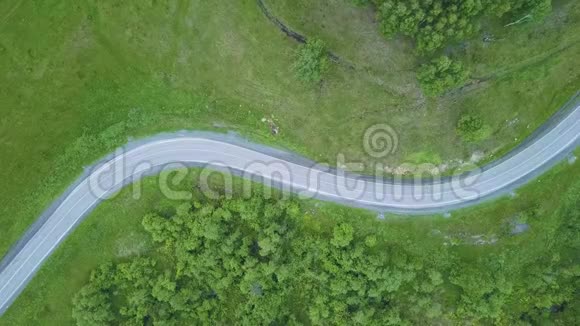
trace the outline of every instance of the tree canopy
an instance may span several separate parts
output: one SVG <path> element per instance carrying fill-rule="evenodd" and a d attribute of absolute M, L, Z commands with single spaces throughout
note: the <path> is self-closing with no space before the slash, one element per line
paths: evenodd
<path fill-rule="evenodd" d="M 525 17 L 537 20 L 544 18 L 551 10 L 551 0 L 373 0 L 377 8 L 382 31 L 385 35 L 390 37 L 400 34 L 407 36 L 415 40 L 418 52 L 424 54 L 429 54 L 441 48 L 451 42 L 461 41 L 473 35 L 479 30 L 478 23 L 481 17 L 487 15 L 498 17 L 518 18 Z"/>
<path fill-rule="evenodd" d="M 555 215 L 561 222 L 559 228 L 546 236 L 548 244 L 542 254 L 529 257 L 514 249 L 496 250 L 465 260 L 451 246 L 425 246 L 420 243 L 383 241 L 375 228 L 362 227 L 345 219 L 330 225 L 311 223 L 312 216 L 297 200 L 265 199 L 258 194 L 250 199 L 224 199 L 178 203 L 168 211 L 148 213 L 141 224 L 158 246 L 157 251 L 147 255 L 105 264 L 93 271 L 89 281 L 75 296 L 73 316 L 79 325 L 172 325 L 195 324 L 291 325 L 306 324 L 391 325 L 475 323 L 527 324 L 561 317 L 555 312 L 579 304 L 577 290 L 580 285 L 580 264 L 577 254 L 580 250 L 578 236 L 580 221 L 580 183 L 566 195 L 566 203 Z"/>
<path fill-rule="evenodd" d="M 434 59 L 429 63 L 420 67 L 418 74 L 418 79 L 424 91 L 427 95 L 434 96 L 440 95 L 451 89 L 461 86 L 467 79 L 469 75 L 468 71 L 464 67 L 460 62 L 451 60 L 448 56 L 442 56 L 441 57 Z"/>

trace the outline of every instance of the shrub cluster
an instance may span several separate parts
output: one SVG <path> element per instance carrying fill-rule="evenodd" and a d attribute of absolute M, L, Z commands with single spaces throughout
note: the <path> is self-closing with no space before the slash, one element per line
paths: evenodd
<path fill-rule="evenodd" d="M 468 142 L 475 142 L 483 140 L 489 137 L 491 132 L 491 128 L 485 124 L 483 119 L 481 116 L 474 114 L 465 114 L 458 120 L 456 130 L 459 136 L 464 140 Z"/>
<path fill-rule="evenodd" d="M 299 49 L 294 67 L 299 78 L 304 81 L 310 83 L 315 83 L 321 81 L 324 74 L 329 69 L 329 64 L 327 50 L 324 42 L 318 39 L 311 39 Z"/>

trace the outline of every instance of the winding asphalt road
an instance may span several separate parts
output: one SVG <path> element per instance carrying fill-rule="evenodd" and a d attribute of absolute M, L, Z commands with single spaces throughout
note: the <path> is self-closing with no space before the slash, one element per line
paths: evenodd
<path fill-rule="evenodd" d="M 188 166 L 206 166 L 212 169 L 224 170 L 305 196 L 379 211 L 415 214 L 446 212 L 508 193 L 545 171 L 571 153 L 580 143 L 580 104 L 575 103 L 573 109 L 563 110 L 519 147 L 502 159 L 468 175 L 435 180 L 410 182 L 406 181 L 382 180 L 354 175 L 317 165 L 295 155 L 243 141 L 238 138 L 208 133 L 179 133 L 155 137 L 130 144 L 86 171 L 40 218 L 4 258 L 0 266 L 0 315 L 8 308 L 47 258 L 84 217 L 100 203 L 125 186 L 147 175 L 158 173 L 170 164 L 179 163 Z M 170 165 L 169 169 L 180 166 Z"/>

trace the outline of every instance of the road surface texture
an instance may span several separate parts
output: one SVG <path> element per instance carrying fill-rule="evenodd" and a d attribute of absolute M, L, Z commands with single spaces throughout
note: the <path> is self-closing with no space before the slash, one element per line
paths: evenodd
<path fill-rule="evenodd" d="M 125 186 L 145 176 L 157 173 L 171 163 L 224 170 L 292 192 L 318 199 L 385 212 L 416 214 L 447 212 L 512 192 L 518 187 L 534 178 L 570 154 L 580 143 L 580 104 L 576 101 L 571 108 L 563 109 L 526 141 L 504 158 L 470 174 L 438 180 L 406 181 L 382 180 L 350 174 L 337 169 L 324 168 L 295 155 L 244 141 L 234 136 L 206 133 L 184 132 L 159 136 L 130 144 L 86 171 L 39 219 L 5 257 L 0 267 L 0 315 L 8 308 L 47 258 L 84 217 L 101 202 Z"/>

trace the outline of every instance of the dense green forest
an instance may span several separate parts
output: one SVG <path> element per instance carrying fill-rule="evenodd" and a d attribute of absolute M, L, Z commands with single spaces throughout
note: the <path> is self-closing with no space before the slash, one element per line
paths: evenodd
<path fill-rule="evenodd" d="M 474 35 L 479 29 L 479 19 L 486 16 L 497 17 L 507 20 L 507 24 L 514 24 L 529 21 L 537 21 L 542 19 L 551 12 L 552 0 L 372 0 L 378 10 L 381 23 L 381 30 L 385 35 L 390 36 L 401 34 L 411 37 L 416 41 L 417 50 L 424 54 L 433 52 L 452 42 L 462 41 Z"/>
<path fill-rule="evenodd" d="M 556 221 L 552 230 L 544 230 L 534 238 L 541 243 L 540 251 L 499 245 L 466 255 L 459 246 L 442 244 L 438 246 L 410 241 L 382 241 L 375 230 L 340 221 L 327 230 L 295 199 L 265 199 L 260 193 L 249 199 L 198 200 L 159 208 L 143 217 L 142 225 L 159 248 L 147 255 L 108 263 L 93 271 L 89 281 L 75 297 L 73 315 L 79 325 L 121 324 L 134 325 L 220 324 L 273 325 L 283 324 L 396 325 L 453 323 L 535 324 L 549 321 L 571 326 L 579 313 L 580 262 L 578 255 L 580 248 L 580 183 L 576 182 L 566 195 L 560 208 L 549 216 L 538 216 L 539 212 L 532 207 L 525 212 L 527 219 L 550 218 Z"/>

